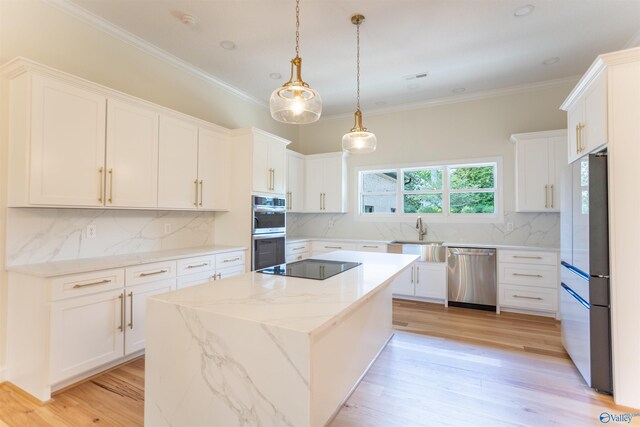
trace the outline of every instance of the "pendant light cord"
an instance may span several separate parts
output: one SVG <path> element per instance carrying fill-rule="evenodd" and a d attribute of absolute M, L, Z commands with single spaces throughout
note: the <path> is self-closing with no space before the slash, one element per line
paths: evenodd
<path fill-rule="evenodd" d="M 300 10 L 299 5 L 299 0 L 296 0 L 296 48 L 295 46 L 296 57 L 299 57 L 299 28 L 300 24 L 299 15 Z"/>
<path fill-rule="evenodd" d="M 360 22 L 356 25 L 357 29 L 357 109 L 359 112 L 360 108 L 360 34 L 359 30 L 360 26 Z"/>

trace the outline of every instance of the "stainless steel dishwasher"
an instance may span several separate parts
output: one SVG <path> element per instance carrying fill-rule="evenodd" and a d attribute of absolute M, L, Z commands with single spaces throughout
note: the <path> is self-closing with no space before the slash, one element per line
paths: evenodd
<path fill-rule="evenodd" d="M 484 248 L 456 247 L 449 247 L 447 256 L 448 266 L 448 295 L 449 305 L 488 310 L 495 310 L 497 302 L 496 297 L 497 282 L 496 277 L 496 250 Z"/>

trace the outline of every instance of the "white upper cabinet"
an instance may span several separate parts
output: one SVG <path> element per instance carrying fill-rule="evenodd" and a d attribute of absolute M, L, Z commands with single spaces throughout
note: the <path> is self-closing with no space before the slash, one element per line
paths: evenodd
<path fill-rule="evenodd" d="M 271 193 L 285 195 L 286 189 L 286 146 L 289 142 L 264 132 L 253 130 L 253 149 L 252 153 L 253 165 L 253 192 Z"/>
<path fill-rule="evenodd" d="M 304 194 L 305 190 L 304 185 L 305 179 L 305 159 L 303 155 L 290 150 L 286 150 L 287 162 L 287 176 L 286 207 L 289 212 L 304 212 Z"/>
<path fill-rule="evenodd" d="M 157 207 L 158 141 L 158 128 L 159 114 L 151 109 L 129 102 L 123 102 L 109 99 L 107 105 L 106 186 L 106 206 L 121 207 L 152 208 Z"/>
<path fill-rule="evenodd" d="M 158 207 L 170 209 L 203 210 L 221 210 L 228 209 L 230 148 L 228 135 L 213 129 L 199 127 L 191 121 L 163 115 L 160 121 L 160 147 L 158 185 Z"/>
<path fill-rule="evenodd" d="M 597 150 L 608 143 L 607 130 L 608 111 L 607 106 L 607 84 L 608 72 L 604 69 L 593 69 L 591 74 L 587 75 L 570 95 L 561 108 L 567 112 L 568 128 L 568 159 L 570 163 L 587 154 Z"/>
<path fill-rule="evenodd" d="M 347 175 L 346 154 L 339 152 L 337 153 L 331 153 L 306 156 L 305 185 L 305 211 L 310 212 L 331 212 L 338 213 L 347 211 Z"/>
<path fill-rule="evenodd" d="M 516 144 L 516 212 L 560 212 L 560 176 L 562 165 L 566 164 L 566 142 L 567 138 L 565 130 L 560 130 L 511 135 L 511 141 Z"/>
<path fill-rule="evenodd" d="M 10 126 L 9 163 L 10 169 L 9 206 L 51 205 L 66 206 L 103 206 L 102 192 L 104 188 L 106 97 L 78 86 L 39 75 L 23 74 L 10 81 Z"/>

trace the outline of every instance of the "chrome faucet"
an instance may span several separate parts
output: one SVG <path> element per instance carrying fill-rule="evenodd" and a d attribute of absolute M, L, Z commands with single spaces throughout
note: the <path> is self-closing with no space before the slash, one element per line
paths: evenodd
<path fill-rule="evenodd" d="M 428 233 L 427 232 L 423 225 L 422 218 L 420 216 L 417 218 L 416 227 L 417 231 L 418 229 L 418 236 L 420 241 L 424 240 L 424 236 Z"/>

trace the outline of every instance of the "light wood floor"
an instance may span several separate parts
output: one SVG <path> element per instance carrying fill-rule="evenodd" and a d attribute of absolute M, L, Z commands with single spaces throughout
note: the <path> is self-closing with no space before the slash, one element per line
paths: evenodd
<path fill-rule="evenodd" d="M 459 426 L 540 426 L 544 425 L 577 426 L 600 425 L 599 416 L 604 411 L 612 413 L 640 413 L 640 410 L 614 406 L 611 398 L 594 392 L 586 386 L 563 350 L 560 340 L 559 323 L 551 319 L 505 313 L 501 314 L 404 301 L 394 301 L 394 325 L 398 331 L 332 423 L 330 427 Z M 6 384 L 0 385 L 0 425 L 19 426 L 79 426 L 94 425 L 139 426 L 143 424 L 144 358 L 139 359 L 55 395 L 51 402 L 43 405 L 34 402 Z M 635 417 L 631 424 L 640 426 L 640 417 Z"/>

